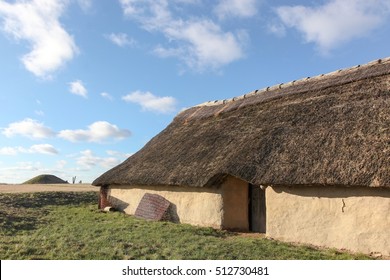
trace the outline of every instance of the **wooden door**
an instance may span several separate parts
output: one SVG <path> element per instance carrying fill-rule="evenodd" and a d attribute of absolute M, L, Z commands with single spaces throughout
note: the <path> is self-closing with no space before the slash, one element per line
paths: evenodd
<path fill-rule="evenodd" d="M 254 232 L 265 233 L 266 231 L 266 213 L 265 194 L 265 190 L 263 190 L 258 186 L 253 185 L 249 183 L 249 207 L 248 211 L 249 221 L 249 227 L 250 231 Z"/>

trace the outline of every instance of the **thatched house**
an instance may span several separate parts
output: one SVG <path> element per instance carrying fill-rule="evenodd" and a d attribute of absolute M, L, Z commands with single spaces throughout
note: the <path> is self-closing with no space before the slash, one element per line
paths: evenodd
<path fill-rule="evenodd" d="M 347 249 L 366 253 L 375 252 L 390 256 L 390 57 L 364 65 L 271 87 L 229 100 L 210 102 L 193 107 L 178 114 L 171 124 L 136 153 L 121 164 L 108 171 L 95 180 L 93 184 L 101 187 L 107 195 L 108 202 L 130 214 L 134 214 L 138 204 L 145 193 L 159 194 L 172 203 L 180 222 L 219 228 L 264 232 L 268 236 L 281 240 Z"/>

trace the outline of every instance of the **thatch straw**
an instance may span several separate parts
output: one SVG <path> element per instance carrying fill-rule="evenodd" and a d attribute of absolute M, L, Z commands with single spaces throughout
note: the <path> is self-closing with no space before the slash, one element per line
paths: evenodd
<path fill-rule="evenodd" d="M 93 182 L 94 185 L 117 184 L 140 185 L 170 185 L 202 187 L 217 184 L 229 174 L 256 185 L 329 185 L 390 187 L 390 58 L 365 65 L 309 79 L 305 79 L 255 92 L 229 101 L 204 104 L 193 107 L 179 114 L 169 126 L 149 142 L 145 147 L 122 163 L 105 173 Z"/>

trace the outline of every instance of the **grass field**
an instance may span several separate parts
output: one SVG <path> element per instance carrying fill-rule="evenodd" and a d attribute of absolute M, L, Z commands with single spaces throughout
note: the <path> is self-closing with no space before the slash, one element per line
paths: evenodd
<path fill-rule="evenodd" d="M 213 259 L 231 260 L 238 259 L 370 259 L 364 255 L 352 255 L 334 250 L 320 250 L 306 246 L 295 246 L 284 243 L 266 239 L 260 235 L 243 235 L 236 233 L 206 228 L 162 222 L 152 222 L 142 220 L 116 212 L 108 213 L 103 213 L 97 210 L 97 192 L 76 193 L 72 192 L 43 192 L 41 193 L 7 194 L 0 194 L 0 259 L 113 259 L 198 259 L 202 260 Z"/>

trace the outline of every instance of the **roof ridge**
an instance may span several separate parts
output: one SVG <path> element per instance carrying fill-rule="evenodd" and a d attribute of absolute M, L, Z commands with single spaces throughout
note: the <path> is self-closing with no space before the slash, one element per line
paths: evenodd
<path fill-rule="evenodd" d="M 324 79 L 335 76 L 339 74 L 344 74 L 348 72 L 353 72 L 373 66 L 377 64 L 383 64 L 390 63 L 390 57 L 374 60 L 362 65 L 357 65 L 350 67 L 341 69 L 324 74 L 316 75 L 318 76 L 308 77 L 302 78 L 298 80 L 294 80 L 287 83 L 282 83 L 257 90 L 252 91 L 248 93 L 228 99 L 221 100 L 209 101 L 193 106 L 196 107 L 214 106 L 228 103 L 254 96 L 273 90 L 282 89 L 299 84 L 305 83 L 309 81 Z"/>

